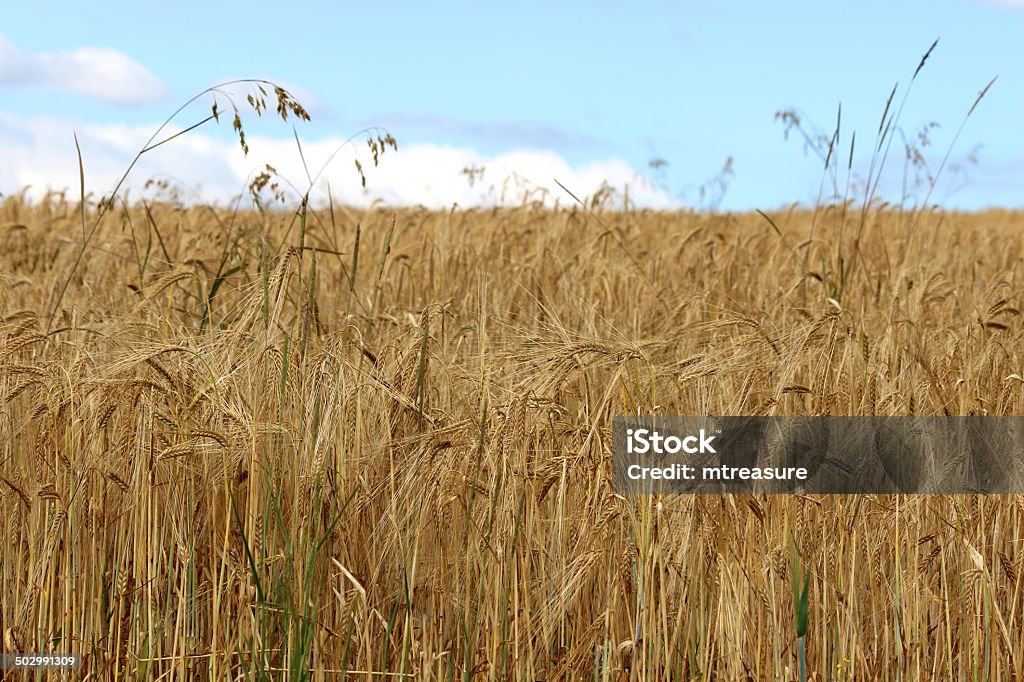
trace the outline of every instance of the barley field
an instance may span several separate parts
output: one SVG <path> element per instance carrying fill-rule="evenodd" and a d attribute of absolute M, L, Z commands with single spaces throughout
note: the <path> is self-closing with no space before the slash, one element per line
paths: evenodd
<path fill-rule="evenodd" d="M 1024 212 L 911 212 L 883 204 L 744 214 L 534 207 L 466 210 L 229 210 L 159 201 L 110 211 L 76 264 L 95 207 L 53 194 L 40 203 L 7 196 L 0 207 L 0 603 L 5 651 L 80 652 L 84 662 L 75 679 L 552 680 L 797 680 L 803 650 L 810 680 L 1008 680 L 1024 678 L 1024 499 L 1020 496 L 622 496 L 611 485 L 611 417 L 632 414 L 791 415 L 1024 415 L 1022 316 Z"/>

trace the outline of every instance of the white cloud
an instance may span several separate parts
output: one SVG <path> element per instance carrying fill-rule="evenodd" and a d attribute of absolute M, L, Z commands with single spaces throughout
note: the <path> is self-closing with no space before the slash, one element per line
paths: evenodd
<path fill-rule="evenodd" d="M 581 199 L 595 194 L 605 183 L 617 192 L 614 200 L 619 207 L 627 187 L 632 205 L 655 208 L 673 208 L 679 202 L 647 180 L 619 158 L 573 165 L 555 152 L 525 149 L 488 157 L 468 148 L 419 144 L 401 145 L 397 152 L 388 148 L 375 168 L 364 140 L 342 146 L 342 139 L 303 140 L 303 153 L 313 176 L 327 163 L 311 196 L 314 203 L 326 202 L 328 186 L 336 202 L 364 207 L 377 200 L 389 205 L 419 205 L 443 209 L 453 206 L 516 205 L 525 199 L 566 206 L 575 202 L 555 183 L 556 179 Z M 137 193 L 146 179 L 165 176 L 188 189 L 183 199 L 225 203 L 240 193 L 255 174 L 269 163 L 298 189 L 288 190 L 292 199 L 307 188 L 308 180 L 294 141 L 255 136 L 247 138 L 251 153 L 243 155 L 236 138 L 231 137 L 229 121 L 223 118 L 219 129 L 210 127 L 190 132 L 144 155 L 127 184 Z M 11 194 L 31 184 L 30 197 L 41 197 L 47 189 L 69 189 L 76 195 L 79 183 L 72 123 L 64 120 L 19 118 L 0 112 L 0 148 L 5 149 L 5 163 L 0 165 L 0 192 Z M 112 125 L 82 125 L 76 130 L 83 154 L 87 189 L 97 196 L 110 192 L 139 149 L 145 144 L 155 127 Z M 368 181 L 363 189 L 353 161 L 359 157 Z M 471 187 L 465 168 L 483 169 Z"/>
<path fill-rule="evenodd" d="M 44 87 L 83 94 L 116 104 L 140 104 L 162 99 L 170 92 L 166 84 L 140 64 L 122 53 L 112 49 L 89 47 L 67 50 L 33 53 L 22 50 L 0 33 L 0 84 Z"/>
<path fill-rule="evenodd" d="M 39 198 L 48 190 L 68 189 L 77 197 L 79 185 L 78 163 L 74 139 L 76 133 L 82 152 L 87 192 L 99 196 L 110 192 L 133 159 L 155 130 L 155 126 L 122 126 L 76 125 L 68 120 L 52 118 L 23 118 L 0 112 L 0 149 L 4 150 L 4 163 L 0 165 L 0 192 L 11 194 L 31 185 L 28 196 Z M 169 177 L 210 192 L 214 198 L 223 199 L 240 190 L 242 184 L 234 182 L 232 170 L 224 157 L 227 144 L 203 135 L 184 135 L 165 145 L 146 154 L 132 173 L 130 186 L 139 189 L 147 178 L 158 176 Z"/>

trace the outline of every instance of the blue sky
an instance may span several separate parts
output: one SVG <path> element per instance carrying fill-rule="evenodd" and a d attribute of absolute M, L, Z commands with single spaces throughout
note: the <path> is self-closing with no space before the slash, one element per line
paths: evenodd
<path fill-rule="evenodd" d="M 385 157 L 362 191 L 343 153 L 323 175 L 342 199 L 360 204 L 377 195 L 392 203 L 465 204 L 500 197 L 502 187 L 538 185 L 558 194 L 553 177 L 580 194 L 592 193 L 603 179 L 619 189 L 629 183 L 633 199 L 650 206 L 711 206 L 739 210 L 815 202 L 822 177 L 821 164 L 773 115 L 791 107 L 829 134 L 842 102 L 844 162 L 853 130 L 857 131 L 853 170 L 866 175 L 882 108 L 896 81 L 898 103 L 923 53 L 936 37 L 940 43 L 915 82 L 900 120 L 901 132 L 912 138 L 925 123 L 937 122 L 924 158 L 936 170 L 979 91 L 994 75 L 999 77 L 968 121 L 930 200 L 954 208 L 1024 205 L 1024 63 L 1024 0 L 941 0 L 892 3 L 732 2 L 309 3 L 295 8 L 279 3 L 99 2 L 53 5 L 10 2 L 0 25 L 0 157 L 0 192 L 10 193 L 25 185 L 78 186 L 72 130 L 80 135 L 90 189 L 106 193 L 148 133 L 190 96 L 223 79 L 263 76 L 295 90 L 314 118 L 297 128 L 309 163 L 317 167 L 347 137 L 370 125 L 385 126 L 400 142 L 399 154 Z M 165 173 L 205 196 L 235 193 L 258 165 L 269 161 L 300 186 L 304 177 L 290 125 L 263 122 L 250 128 L 252 155 L 242 159 L 228 124 L 208 125 L 147 156 L 135 177 Z M 881 186 L 884 198 L 899 202 L 904 165 L 898 137 Z M 487 168 L 486 181 L 472 188 L 459 170 L 467 165 Z M 731 156 L 733 173 L 724 194 L 710 183 Z M 176 122 L 184 128 L 209 110 L 209 98 Z M 655 157 L 668 163 L 657 170 L 648 165 Z M 950 172 L 949 166 L 964 165 L 967 175 Z M 973 150 L 978 163 L 965 163 Z"/>

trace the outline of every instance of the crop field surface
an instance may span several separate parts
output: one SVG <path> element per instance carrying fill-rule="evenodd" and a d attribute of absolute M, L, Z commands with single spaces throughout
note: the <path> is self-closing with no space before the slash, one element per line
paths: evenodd
<path fill-rule="evenodd" d="M 6 650 L 76 652 L 82 656 L 81 679 L 552 680 L 797 680 L 802 656 L 813 680 L 1010 680 L 1024 677 L 1024 496 L 622 495 L 611 486 L 611 418 L 626 415 L 1024 415 L 1024 212 L 911 211 L 881 204 L 745 214 L 584 208 L 245 210 L 186 207 L 169 199 L 113 209 L 87 241 L 82 233 L 97 209 L 54 194 L 40 203 L 7 196 L 0 207 L 0 610 Z"/>

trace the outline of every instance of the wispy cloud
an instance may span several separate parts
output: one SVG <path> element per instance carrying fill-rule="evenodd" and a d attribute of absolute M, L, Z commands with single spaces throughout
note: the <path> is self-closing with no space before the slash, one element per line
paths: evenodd
<path fill-rule="evenodd" d="M 143 66 L 122 53 L 113 49 L 90 47 L 49 52 L 30 52 L 22 50 L 4 35 L 0 33 L 0 84 L 27 87 L 43 87 L 87 95 L 110 103 L 132 105 L 158 101 L 169 93 L 167 85 Z"/>
<path fill-rule="evenodd" d="M 542 148 L 565 152 L 582 150 L 593 151 L 606 146 L 603 141 L 595 137 L 570 131 L 554 126 L 507 121 L 472 122 L 439 116 L 403 113 L 392 113 L 374 117 L 372 121 L 366 121 L 366 125 L 379 125 L 387 128 L 400 137 L 412 133 L 423 133 L 456 137 L 475 141 L 496 143 L 507 146 Z"/>
<path fill-rule="evenodd" d="M 983 4 L 988 6 L 1002 9 L 1017 10 L 1024 10 L 1024 0 L 983 0 Z"/>
<path fill-rule="evenodd" d="M 221 77 L 210 83 L 210 87 L 224 83 L 237 81 L 262 80 L 278 85 L 284 89 L 297 100 L 317 123 L 331 122 L 336 119 L 335 113 L 328 103 L 312 89 L 292 81 L 265 74 L 256 75 Z M 237 102 L 244 102 L 247 95 L 255 93 L 255 88 L 249 84 L 240 82 L 220 89 L 231 96 Z M 273 104 L 273 97 L 268 87 L 268 103 Z"/>
<path fill-rule="evenodd" d="M 212 127 L 190 132 L 145 155 L 132 174 L 131 186 L 135 197 L 147 178 L 167 177 L 193 191 L 184 195 L 197 201 L 225 203 L 238 195 L 268 162 L 301 193 L 308 184 L 303 156 L 312 175 L 324 168 L 311 195 L 314 204 L 326 201 L 329 190 L 335 201 L 362 207 L 377 201 L 390 205 L 419 205 L 441 209 L 459 206 L 516 205 L 525 200 L 564 205 L 575 203 L 555 180 L 583 199 L 607 187 L 620 197 L 627 191 L 632 205 L 667 209 L 679 205 L 676 199 L 658 188 L 619 157 L 572 165 L 554 150 L 522 149 L 496 155 L 482 154 L 472 148 L 419 144 L 401 145 L 399 151 L 388 150 L 375 168 L 364 143 L 344 145 L 339 137 L 303 141 L 301 158 L 294 141 L 253 135 L 248 138 L 250 153 L 244 156 L 225 122 L 220 133 Z M 0 165 L 0 192 L 10 194 L 32 184 L 29 196 L 40 197 L 49 189 L 78 191 L 78 166 L 72 135 L 73 121 L 55 119 L 21 118 L 0 112 L 0 148 L 5 149 L 5 163 Z M 156 126 L 84 125 L 77 128 L 85 165 L 87 189 L 97 196 L 108 192 Z M 364 189 L 354 167 L 359 158 L 368 181 Z"/>

